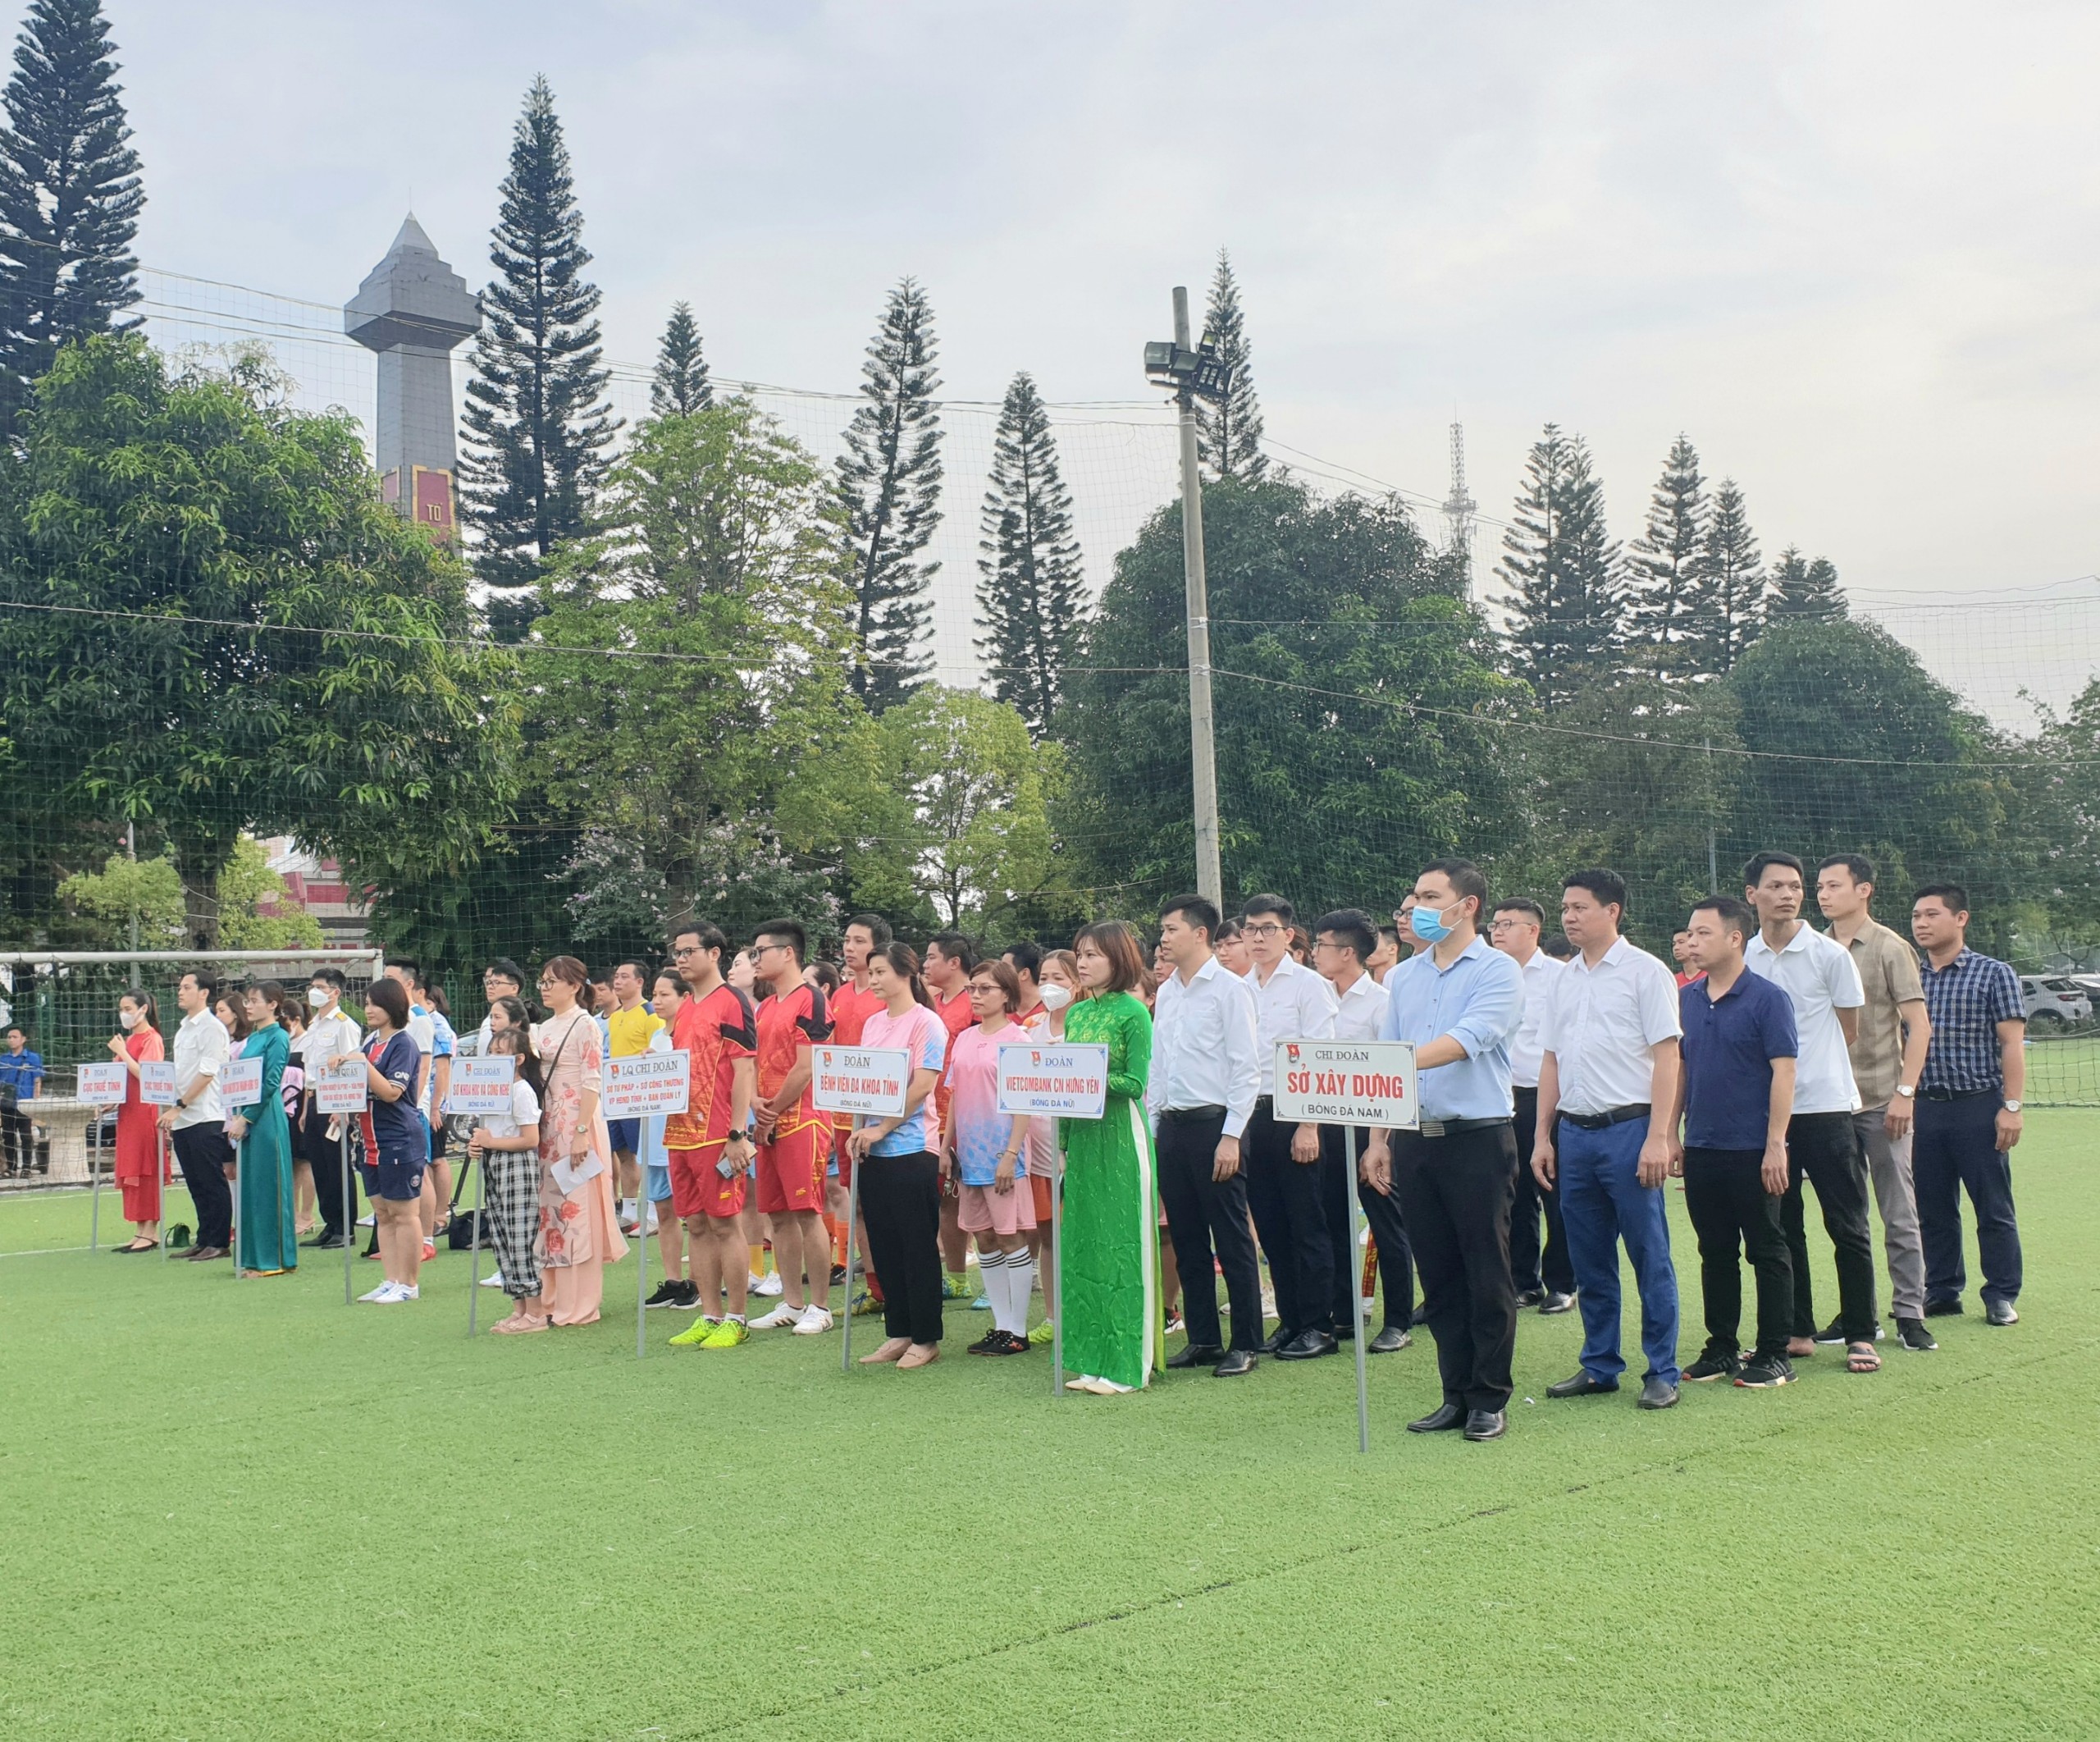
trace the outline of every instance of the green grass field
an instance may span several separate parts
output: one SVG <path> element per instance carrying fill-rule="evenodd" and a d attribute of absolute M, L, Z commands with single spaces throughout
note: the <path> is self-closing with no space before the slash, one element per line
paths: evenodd
<path fill-rule="evenodd" d="M 7 1406 L 0 1426 L 0 1734 L 10 1738 L 440 1738 L 1554 1737 L 2089 1737 L 2100 1733 L 2100 1214 L 2093 1191 L 2100 1113 L 2038 1114 L 2016 1160 L 2029 1279 L 2017 1328 L 1938 1320 L 1942 1350 L 1855 1379 L 1826 1350 L 1780 1392 L 1689 1387 L 1678 1411 L 1650 1415 L 1618 1398 L 1533 1405 L 1574 1364 L 1576 1321 L 1524 1317 L 1509 1437 L 1486 1447 L 1402 1433 L 1436 1397 L 1428 1342 L 1372 1365 L 1372 1453 L 1356 1452 L 1351 1362 L 1265 1366 L 1245 1383 L 1178 1377 L 1142 1397 L 1049 1398 L 1046 1360 L 964 1359 L 977 1318 L 952 1319 L 948 1357 L 920 1374 L 838 1371 L 838 1338 L 763 1337 L 726 1355 L 662 1349 L 683 1315 L 651 1314 L 656 1348 L 635 1360 L 631 1267 L 614 1270 L 609 1323 L 538 1338 L 466 1340 L 467 1260 L 441 1257 L 413 1308 L 344 1308 L 339 1259 L 274 1281 L 84 1251 L 88 1209 L 78 1196 L 0 1201 L 0 1310 Z M 1676 1196 L 1681 1279 L 1696 1303 L 1696 1260 Z"/>

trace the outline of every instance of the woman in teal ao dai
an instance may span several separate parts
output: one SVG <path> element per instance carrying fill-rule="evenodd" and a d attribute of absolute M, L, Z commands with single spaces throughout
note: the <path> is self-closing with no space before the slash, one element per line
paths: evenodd
<path fill-rule="evenodd" d="M 245 992 L 245 1010 L 252 1028 L 239 1055 L 244 1060 L 260 1058 L 262 1068 L 259 1100 L 229 1109 L 227 1135 L 239 1141 L 236 1268 L 244 1273 L 267 1275 L 295 1270 L 297 1257 L 294 1177 L 289 1122 L 282 1100 L 282 1081 L 289 1060 L 290 1039 L 283 1021 L 284 990 L 274 981 L 250 986 Z"/>
<path fill-rule="evenodd" d="M 1065 1367 L 1079 1374 L 1076 1388 L 1101 1394 L 1123 1393 L 1145 1386 L 1159 1351 L 1158 1227 L 1153 1147 L 1144 1105 L 1153 1044 L 1150 1013 L 1132 990 L 1144 970 L 1136 940 L 1128 926 L 1118 921 L 1088 926 L 1075 939 L 1075 953 L 1084 995 L 1066 1017 L 1066 1042 L 1106 1044 L 1109 1051 L 1105 1112 L 1100 1120 L 1061 1119 L 1059 1139 L 1066 1156 L 1062 1192 L 1061 1324 Z"/>

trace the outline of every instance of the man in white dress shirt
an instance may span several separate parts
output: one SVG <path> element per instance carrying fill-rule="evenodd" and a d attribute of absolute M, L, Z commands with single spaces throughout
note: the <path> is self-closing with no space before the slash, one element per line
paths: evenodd
<path fill-rule="evenodd" d="M 1847 948 L 1810 927 L 1800 918 L 1807 884 L 1801 861 L 1789 853 L 1764 851 L 1746 866 L 1746 899 L 1758 916 L 1760 928 L 1744 953 L 1748 970 L 1782 986 L 1794 1006 L 1799 1049 L 1795 1098 L 1787 1133 L 1791 1182 L 1780 1209 L 1795 1270 L 1793 1333 L 1787 1353 L 1796 1359 L 1814 1355 L 1816 1333 L 1805 1235 L 1804 1178 L 1815 1185 L 1825 1228 L 1833 1244 L 1839 1291 L 1839 1327 L 1847 1343 L 1848 1370 L 1869 1374 L 1880 1367 L 1875 1342 L 1876 1291 L 1868 1205 L 1868 1175 L 1851 1116 L 1861 1107 L 1849 1055 L 1866 996 L 1857 968 Z"/>
<path fill-rule="evenodd" d="M 1510 1047 L 1515 1111 L 1514 1128 L 1519 1164 L 1509 1241 L 1512 1277 L 1519 1309 L 1536 1307 L 1543 1315 L 1564 1314 L 1575 1305 L 1575 1278 L 1568 1254 L 1557 1186 L 1541 1185 L 1532 1168 L 1542 1049 L 1539 1038 L 1556 981 L 1565 966 L 1540 947 L 1545 916 L 1540 903 L 1520 896 L 1496 903 L 1490 933 L 1491 945 L 1516 960 L 1522 972 L 1525 999 L 1523 1020 Z M 1539 1235 L 1541 1214 L 1546 1228 L 1543 1246 Z"/>
<path fill-rule="evenodd" d="M 1413 1258 L 1396 1197 L 1388 1180 L 1381 1187 L 1352 1177 L 1344 1127 L 1324 1124 L 1321 1128 L 1322 1191 L 1335 1262 L 1335 1334 L 1353 1328 L 1354 1310 L 1348 1291 L 1359 1286 L 1348 1196 L 1354 1185 L 1371 1229 L 1383 1292 L 1383 1324 L 1366 1344 L 1369 1353 L 1396 1352 L 1410 1346 L 1413 1293 Z M 1375 921 L 1359 910 L 1349 909 L 1323 915 L 1314 926 L 1313 965 L 1327 980 L 1338 1001 L 1333 1038 L 1344 1041 L 1376 1041 L 1385 1018 L 1389 996 L 1368 969 L 1378 935 Z M 1371 1136 L 1368 1129 L 1358 1132 L 1358 1168 Z"/>
<path fill-rule="evenodd" d="M 227 1256 L 232 1237 L 232 1197 L 226 1176 L 235 1159 L 224 1131 L 225 1109 L 218 1081 L 231 1055 L 229 1034 L 212 1008 L 221 984 L 206 972 L 186 971 L 178 981 L 176 999 L 184 1018 L 176 1034 L 172 1051 L 178 1096 L 176 1105 L 162 1108 L 157 1122 L 171 1135 L 172 1146 L 197 1214 L 199 1225 L 189 1260 L 208 1262 Z"/>
<path fill-rule="evenodd" d="M 1532 1169 L 1541 1185 L 1557 1180 L 1586 1334 L 1577 1373 L 1546 1388 L 1549 1398 L 1568 1398 L 1617 1392 L 1625 1365 L 1621 1352 L 1620 1242 L 1635 1272 L 1641 1306 L 1641 1341 L 1647 1363 L 1639 1407 L 1666 1409 L 1678 1401 L 1678 1298 L 1664 1195 L 1671 1166 L 1667 1118 L 1675 1102 L 1682 1030 L 1674 974 L 1660 960 L 1633 948 L 1618 930 L 1628 894 L 1623 879 L 1607 869 L 1574 872 L 1564 881 L 1563 931 L 1579 952 L 1563 970 L 1540 1035 L 1541 1058 Z"/>
<path fill-rule="evenodd" d="M 1255 997 L 1259 1088 L 1245 1143 L 1248 1198 L 1275 1292 L 1278 1325 L 1262 1347 L 1281 1360 L 1309 1359 L 1335 1352 L 1333 1265 L 1320 1186 L 1321 1136 L 1317 1123 L 1280 1123 L 1274 1116 L 1272 1100 L 1276 1048 L 1281 1040 L 1332 1039 L 1335 1007 L 1334 994 L 1319 975 L 1294 960 L 1289 949 L 1294 909 L 1282 896 L 1259 894 L 1244 903 L 1240 925 L 1252 965 L 1245 981 Z"/>
<path fill-rule="evenodd" d="M 309 976 L 309 1013 L 301 1037 L 295 1045 L 301 1057 L 304 1087 L 301 1123 L 295 1136 L 300 1154 L 311 1167 L 323 1225 L 319 1233 L 305 1243 L 317 1248 L 336 1249 L 351 1239 L 357 1220 L 357 1175 L 353 1167 L 345 1195 L 340 1137 L 344 1120 L 321 1115 L 315 1110 L 315 1096 L 330 1058 L 358 1051 L 363 1031 L 341 1008 L 348 982 L 340 969 L 323 966 Z"/>
<path fill-rule="evenodd" d="M 1248 985 L 1214 958 L 1210 941 L 1220 922 L 1217 908 L 1198 894 L 1171 898 L 1161 909 L 1161 946 L 1176 970 L 1157 987 L 1147 1104 L 1156 1135 L 1157 1178 L 1182 1286 L 1188 1342 L 1165 1363 L 1171 1369 L 1211 1365 L 1217 1377 L 1240 1377 L 1257 1366 L 1262 1337 L 1261 1284 L 1242 1165 L 1242 1140 L 1258 1090 L 1253 1000 Z M 1223 1273 L 1231 1318 L 1230 1347 L 1221 1341 L 1214 1270 Z"/>

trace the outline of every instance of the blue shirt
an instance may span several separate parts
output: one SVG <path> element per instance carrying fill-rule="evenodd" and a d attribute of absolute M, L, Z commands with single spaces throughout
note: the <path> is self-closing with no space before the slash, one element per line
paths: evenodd
<path fill-rule="evenodd" d="M 1997 1025 L 1999 1022 L 2025 1020 L 2025 1007 L 2016 973 L 2007 963 L 1974 952 L 1965 946 L 1945 969 L 1934 969 L 1929 958 L 1921 959 L 1920 975 L 1932 1032 L 1920 1087 L 1961 1095 L 2004 1087 Z"/>
<path fill-rule="evenodd" d="M 1745 968 L 1724 994 L 1714 999 L 1705 976 L 1680 989 L 1678 993 L 1687 1108 L 1683 1141 L 1690 1148 L 1764 1151 L 1769 1135 L 1769 1103 L 1774 1058 L 1798 1057 L 1798 1037 L 1792 999 L 1778 983 Z"/>
<path fill-rule="evenodd" d="M 0 1086 L 15 1089 L 18 1100 L 27 1101 L 35 1096 L 44 1068 L 40 1055 L 33 1049 L 25 1048 L 20 1054 L 0 1049 Z"/>
<path fill-rule="evenodd" d="M 1465 1059 L 1421 1072 L 1419 1109 L 1423 1118 L 1437 1120 L 1511 1118 L 1513 1109 L 1510 1045 L 1522 1022 L 1525 1000 L 1521 967 L 1478 935 L 1446 969 L 1437 968 L 1431 949 L 1425 949 L 1389 972 L 1385 985 L 1390 996 L 1379 1038 L 1414 1042 L 1418 1048 L 1447 1034 L 1465 1048 Z"/>
<path fill-rule="evenodd" d="M 392 1159 L 404 1153 L 421 1158 L 426 1144 L 425 1127 L 413 1102 L 413 1089 L 420 1068 L 420 1051 L 405 1031 L 395 1031 L 380 1049 L 367 1040 L 366 1054 L 382 1077 L 407 1091 L 390 1103 L 375 1095 L 370 1097 L 368 1109 L 372 1131 L 382 1153 Z"/>

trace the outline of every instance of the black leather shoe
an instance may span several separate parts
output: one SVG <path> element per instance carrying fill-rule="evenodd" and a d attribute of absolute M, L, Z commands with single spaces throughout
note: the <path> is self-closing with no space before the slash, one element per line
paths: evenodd
<path fill-rule="evenodd" d="M 1426 1326 L 1427 1323 L 1426 1304 L 1417 1305 L 1411 1315 L 1409 1323 L 1411 1327 L 1420 1327 Z"/>
<path fill-rule="evenodd" d="M 1651 1377 L 1645 1380 L 1637 1405 L 1639 1408 L 1648 1410 L 1661 1410 L 1674 1406 L 1678 1401 L 1679 1392 L 1677 1385 L 1662 1380 L 1658 1377 Z"/>
<path fill-rule="evenodd" d="M 1218 1346 L 1200 1346 L 1191 1343 L 1166 1359 L 1164 1365 L 1168 1370 L 1184 1370 L 1207 1365 L 1214 1365 L 1223 1358 L 1226 1351 Z"/>
<path fill-rule="evenodd" d="M 1985 1307 L 1985 1315 L 1988 1324 L 2000 1327 L 2009 1326 L 2018 1322 L 2019 1316 L 2011 1302 L 2001 1299 L 1987 1301 Z"/>
<path fill-rule="evenodd" d="M 1539 1312 L 1543 1315 L 1554 1315 L 1566 1313 L 1573 1309 L 1577 1302 L 1574 1294 L 1554 1291 L 1548 1293 L 1538 1308 Z"/>
<path fill-rule="evenodd" d="M 1286 1360 L 1306 1360 L 1335 1354 L 1338 1347 L 1336 1338 L 1330 1333 L 1317 1329 L 1309 1329 L 1301 1333 L 1275 1351 L 1277 1359 Z"/>
<path fill-rule="evenodd" d="M 1413 1339 L 1406 1329 L 1396 1326 L 1386 1326 L 1367 1342 L 1367 1353 L 1382 1354 L 1395 1352 L 1410 1347 Z"/>
<path fill-rule="evenodd" d="M 1446 1402 L 1428 1415 L 1407 1424 L 1406 1431 L 1418 1433 L 1428 1433 L 1459 1429 L 1467 1426 L 1468 1412 L 1460 1406 Z"/>
<path fill-rule="evenodd" d="M 1258 1364 L 1258 1357 L 1254 1351 L 1243 1349 L 1228 1350 L 1212 1369 L 1214 1377 L 1225 1378 L 1243 1376 L 1252 1372 Z"/>
<path fill-rule="evenodd" d="M 1617 1382 L 1605 1383 L 1596 1379 L 1583 1369 L 1569 1378 L 1545 1388 L 1545 1395 L 1550 1398 L 1564 1399 L 1616 1392 L 1619 1388 Z"/>
<path fill-rule="evenodd" d="M 1281 1324 L 1259 1346 L 1261 1354 L 1275 1355 L 1293 1339 L 1295 1334 Z"/>
<path fill-rule="evenodd" d="M 1469 1442 L 1483 1442 L 1499 1438 L 1507 1432 L 1506 1414 L 1503 1411 L 1475 1410 L 1467 1415 L 1463 1437 Z"/>
<path fill-rule="evenodd" d="M 1942 1316 L 1957 1316 L 1962 1315 L 1964 1309 L 1960 1299 L 1956 1297 L 1952 1299 L 1929 1300 L 1924 1305 L 1924 1316 L 1928 1319 Z"/>
<path fill-rule="evenodd" d="M 1516 1305 L 1520 1310 L 1534 1308 L 1541 1305 L 1545 1297 L 1544 1291 L 1540 1288 L 1533 1287 L 1518 1291 L 1516 1298 Z"/>
<path fill-rule="evenodd" d="M 317 1250 L 340 1250 L 345 1243 L 340 1236 L 322 1232 L 301 1243 L 304 1247 Z"/>

